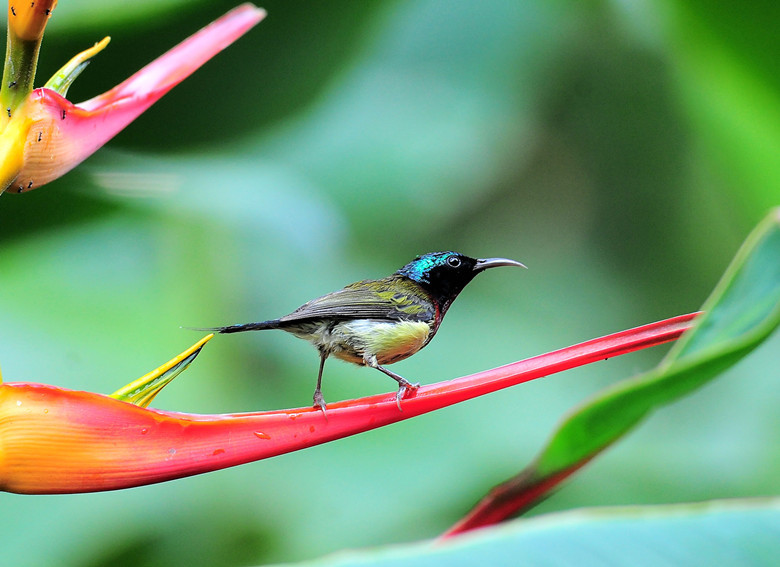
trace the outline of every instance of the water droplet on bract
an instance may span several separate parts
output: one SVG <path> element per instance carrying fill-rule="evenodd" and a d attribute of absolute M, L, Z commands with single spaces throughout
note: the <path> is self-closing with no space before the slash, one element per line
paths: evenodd
<path fill-rule="evenodd" d="M 267 440 L 272 438 L 268 435 L 262 432 L 257 432 L 257 431 L 253 434 L 257 437 L 261 439 L 265 439 Z"/>

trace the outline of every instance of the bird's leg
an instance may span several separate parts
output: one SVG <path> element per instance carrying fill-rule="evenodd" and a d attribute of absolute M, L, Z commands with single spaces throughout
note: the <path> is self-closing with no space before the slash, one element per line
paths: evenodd
<path fill-rule="evenodd" d="M 399 386 L 396 396 L 397 404 L 399 411 L 401 411 L 401 407 L 400 403 L 406 393 L 407 389 L 415 390 L 415 389 L 419 388 L 420 384 L 413 384 L 401 376 L 389 370 L 378 364 L 376 356 L 364 357 L 365 364 L 370 367 L 379 370 L 392 378 L 398 382 Z"/>
<path fill-rule="evenodd" d="M 321 390 L 321 383 L 325 361 L 327 358 L 329 353 L 324 350 L 320 350 L 320 363 L 316 388 L 313 397 L 314 407 L 319 407 L 325 416 L 326 414 L 326 405 Z"/>

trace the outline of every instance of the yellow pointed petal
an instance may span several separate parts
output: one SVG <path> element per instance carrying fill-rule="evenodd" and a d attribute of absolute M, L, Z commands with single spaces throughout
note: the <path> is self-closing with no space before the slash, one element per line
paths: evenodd
<path fill-rule="evenodd" d="M 162 389 L 184 370 L 188 367 L 204 346 L 215 334 L 209 334 L 194 345 L 176 357 L 159 367 L 111 394 L 112 398 L 131 403 L 145 408 Z"/>
<path fill-rule="evenodd" d="M 48 88 L 53 90 L 63 96 L 66 96 L 68 88 L 88 64 L 89 60 L 106 47 L 110 41 L 110 37 L 107 36 L 90 48 L 83 51 L 75 56 L 54 74 L 44 86 L 44 88 Z"/>

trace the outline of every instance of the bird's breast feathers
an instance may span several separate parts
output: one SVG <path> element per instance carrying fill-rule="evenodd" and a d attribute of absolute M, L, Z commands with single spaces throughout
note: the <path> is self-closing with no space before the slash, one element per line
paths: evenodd
<path fill-rule="evenodd" d="M 431 333 L 429 324 L 422 322 L 404 321 L 392 322 L 362 319 L 340 322 L 331 333 L 353 348 L 333 353 L 341 359 L 343 354 L 348 356 L 352 354 L 358 355 L 361 363 L 365 357 L 376 356 L 378 364 L 389 364 L 404 359 L 420 350 L 429 340 Z"/>
<path fill-rule="evenodd" d="M 420 350 L 432 337 L 431 328 L 427 322 L 399 321 L 391 322 L 383 320 L 355 319 L 332 323 L 322 322 L 316 330 L 310 327 L 304 331 L 300 329 L 294 334 L 309 341 L 320 350 L 325 351 L 340 359 L 362 365 L 368 359 L 374 356 L 379 364 L 389 364 L 404 359 Z"/>

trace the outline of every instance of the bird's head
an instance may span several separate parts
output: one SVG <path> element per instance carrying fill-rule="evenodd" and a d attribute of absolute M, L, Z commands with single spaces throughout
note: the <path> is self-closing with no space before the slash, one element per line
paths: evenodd
<path fill-rule="evenodd" d="M 467 284 L 479 273 L 489 268 L 504 266 L 510 266 L 525 267 L 522 263 L 504 258 L 475 259 L 456 252 L 448 251 L 429 253 L 419 256 L 395 273 L 418 283 L 432 294 L 439 304 L 442 315 Z"/>

